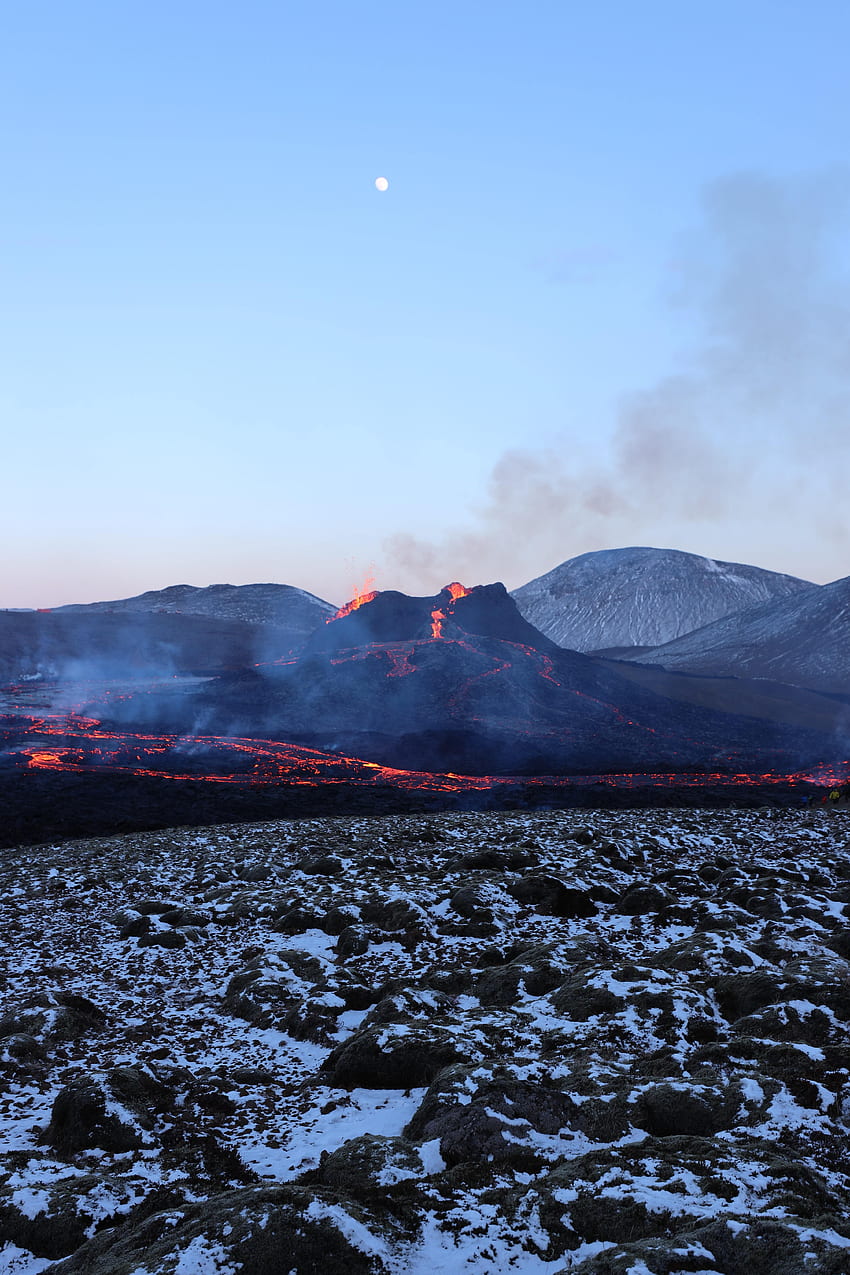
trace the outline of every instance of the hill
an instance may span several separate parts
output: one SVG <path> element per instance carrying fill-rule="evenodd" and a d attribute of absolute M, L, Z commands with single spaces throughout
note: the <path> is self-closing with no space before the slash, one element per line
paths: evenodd
<path fill-rule="evenodd" d="M 86 604 L 72 604 L 54 609 L 54 613 L 176 613 L 280 627 L 304 638 L 335 613 L 336 607 L 305 591 L 285 584 L 259 583 L 237 586 L 222 583 L 200 588 L 182 584 L 144 593 L 130 598 Z"/>

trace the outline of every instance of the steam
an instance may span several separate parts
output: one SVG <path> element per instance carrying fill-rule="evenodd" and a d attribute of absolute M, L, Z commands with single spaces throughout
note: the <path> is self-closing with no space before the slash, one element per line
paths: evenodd
<path fill-rule="evenodd" d="M 494 465 L 483 504 L 472 510 L 469 524 L 436 541 L 402 533 L 385 542 L 388 560 L 408 578 L 431 590 L 447 579 L 507 578 L 515 586 L 540 570 L 540 564 L 619 544 L 656 544 L 735 558 L 823 580 L 850 572 L 850 528 L 843 515 L 850 450 L 850 273 L 844 243 L 850 210 L 850 173 L 831 173 L 808 179 L 782 180 L 747 173 L 719 180 L 704 190 L 702 227 L 684 243 L 677 257 L 670 301 L 686 318 L 695 340 L 676 372 L 620 401 L 610 433 L 609 457 L 596 467 L 575 464 L 568 441 L 547 450 L 511 449 Z"/>

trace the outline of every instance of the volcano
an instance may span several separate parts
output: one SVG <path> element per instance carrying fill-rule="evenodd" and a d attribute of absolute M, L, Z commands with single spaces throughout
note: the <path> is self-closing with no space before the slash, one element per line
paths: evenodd
<path fill-rule="evenodd" d="M 454 581 L 433 597 L 412 597 L 396 591 L 383 591 L 370 594 L 355 605 L 349 604 L 342 608 L 332 622 L 315 632 L 307 644 L 305 654 L 321 651 L 339 651 L 350 647 L 432 639 L 461 640 L 473 637 L 499 639 L 553 654 L 560 649 L 524 618 L 502 584 L 493 584 L 469 589 Z"/>
<path fill-rule="evenodd" d="M 689 678 L 668 674 L 661 689 L 608 661 L 561 649 L 524 619 L 502 583 L 468 588 L 454 583 L 432 597 L 412 597 L 389 590 L 357 598 L 311 636 L 298 659 L 255 667 L 208 680 L 199 691 L 182 696 L 134 695 L 117 705 L 110 724 L 126 728 L 282 740 L 391 767 L 479 775 L 579 774 L 664 768 L 715 771 L 792 770 L 830 757 L 842 707 L 808 691 L 769 699 L 751 689 L 745 716 L 738 709 L 741 691 L 722 679 L 702 681 L 697 697 Z"/>

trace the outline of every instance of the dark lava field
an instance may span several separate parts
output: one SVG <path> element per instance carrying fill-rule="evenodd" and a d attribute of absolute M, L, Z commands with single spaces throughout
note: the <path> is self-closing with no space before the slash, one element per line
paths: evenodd
<path fill-rule="evenodd" d="M 141 832 L 11 849 L 3 853 L 0 918 L 6 948 L 0 1027 L 0 1270 L 15 1275 L 491 1275 L 846 1275 L 850 1268 L 850 922 L 850 814 L 823 810 L 598 810 L 356 815 Z"/>

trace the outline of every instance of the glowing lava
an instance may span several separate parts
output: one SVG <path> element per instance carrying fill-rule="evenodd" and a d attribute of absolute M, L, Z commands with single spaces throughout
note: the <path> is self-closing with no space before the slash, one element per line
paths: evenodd
<path fill-rule="evenodd" d="M 472 591 L 460 583 L 455 581 L 445 586 L 442 592 L 450 595 L 452 602 L 469 595 Z M 437 609 L 430 613 L 431 619 L 432 638 L 442 638 L 442 624 L 447 617 L 444 611 Z"/>
<path fill-rule="evenodd" d="M 754 788 L 803 785 L 822 790 L 827 806 L 829 791 L 849 784 L 850 758 L 796 772 L 735 770 L 735 758 L 729 757 L 726 771 L 653 771 L 562 775 L 474 775 L 406 770 L 340 753 L 331 753 L 306 746 L 272 739 L 214 736 L 191 736 L 112 731 L 95 719 L 77 714 L 50 714 L 38 717 L 0 716 L 0 748 L 25 771 L 122 774 L 164 779 L 204 781 L 221 785 L 339 785 L 359 787 L 385 784 L 400 790 L 460 793 L 520 787 L 524 789 L 547 788 L 554 790 L 723 789 L 733 796 Z M 399 661 L 412 652 L 412 648 L 398 647 Z M 379 654 L 366 651 L 360 658 Z M 403 674 L 401 667 L 389 676 Z"/>
<path fill-rule="evenodd" d="M 829 789 L 850 776 L 850 760 L 832 766 L 795 773 L 652 772 L 573 775 L 469 775 L 409 770 L 275 740 L 233 737 L 199 736 L 189 739 L 171 734 L 147 735 L 109 731 L 78 719 L 30 721 L 29 739 L 16 740 L 15 750 L 24 769 L 90 773 L 128 774 L 174 780 L 200 780 L 217 784 L 263 784 L 372 786 L 385 783 L 402 790 L 459 793 L 521 786 L 529 790 L 541 787 L 565 790 L 596 789 L 698 789 L 713 787 L 733 792 L 765 786 L 805 784 Z M 47 749 L 41 737 L 61 731 L 64 737 L 60 746 Z M 25 722 L 18 718 L 18 733 Z"/>
<path fill-rule="evenodd" d="M 367 603 L 373 601 L 378 595 L 378 590 L 374 589 L 375 578 L 370 574 L 365 579 L 362 586 L 355 586 L 354 597 L 336 612 L 336 614 L 328 619 L 327 623 L 337 619 L 343 618 Z"/>

